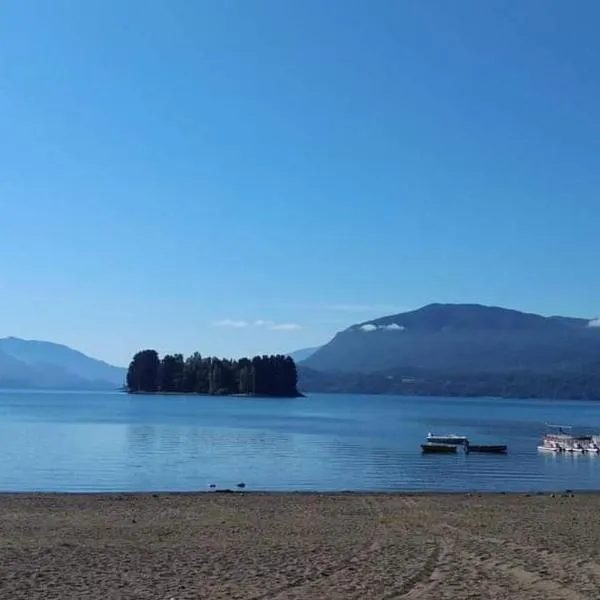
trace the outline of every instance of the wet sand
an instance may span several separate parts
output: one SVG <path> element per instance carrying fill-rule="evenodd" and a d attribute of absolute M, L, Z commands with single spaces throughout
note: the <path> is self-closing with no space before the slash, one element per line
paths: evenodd
<path fill-rule="evenodd" d="M 223 599 L 281 600 L 288 599 L 465 599 L 469 598 L 571 600 L 598 598 L 600 593 L 600 494 L 531 495 L 269 494 L 199 494 L 95 495 L 0 495 L 0 599 L 148 599 L 152 600 Z"/>

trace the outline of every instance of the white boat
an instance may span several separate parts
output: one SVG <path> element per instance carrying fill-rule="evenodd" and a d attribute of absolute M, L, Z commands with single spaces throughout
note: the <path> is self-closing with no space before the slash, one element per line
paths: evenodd
<path fill-rule="evenodd" d="M 427 438 L 428 443 L 438 444 L 459 445 L 463 444 L 468 445 L 468 438 L 465 436 L 453 434 L 439 435 L 435 435 L 431 433 L 428 433 Z"/>
<path fill-rule="evenodd" d="M 575 454 L 591 453 L 595 454 L 600 453 L 600 436 L 583 435 L 575 436 L 565 431 L 572 428 L 568 426 L 555 426 L 546 424 L 549 427 L 553 427 L 559 430 L 555 433 L 547 433 L 542 440 L 542 444 L 538 446 L 538 450 L 545 452 L 565 452 Z"/>
<path fill-rule="evenodd" d="M 546 433 L 543 438 L 541 445 L 538 445 L 538 450 L 546 452 L 565 452 L 572 451 L 575 442 L 575 438 L 564 430 L 572 428 L 568 426 L 559 426 L 546 424 L 547 427 L 559 430 L 555 433 Z"/>
<path fill-rule="evenodd" d="M 559 443 L 555 441 L 544 439 L 542 444 L 537 447 L 538 451 L 547 452 L 552 452 L 556 453 L 565 451 L 564 447 Z"/>
<path fill-rule="evenodd" d="M 600 453 L 600 448 L 596 442 L 593 441 L 588 444 L 586 448 L 585 447 L 586 452 L 595 454 Z"/>
<path fill-rule="evenodd" d="M 566 450 L 567 452 L 578 453 L 583 453 L 585 450 L 583 446 L 579 443 L 578 442 L 574 442 L 574 443 L 568 446 L 567 446 Z"/>

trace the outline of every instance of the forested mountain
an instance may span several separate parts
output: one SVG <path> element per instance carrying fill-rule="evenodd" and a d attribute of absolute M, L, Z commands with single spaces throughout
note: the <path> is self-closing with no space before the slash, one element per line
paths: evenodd
<path fill-rule="evenodd" d="M 299 366 L 299 385 L 303 392 L 404 395 L 413 396 L 443 396 L 476 397 L 489 396 L 511 398 L 582 399 L 600 400 L 600 363 L 581 373 L 537 373 L 529 371 L 519 371 L 502 373 L 480 372 L 451 373 L 398 368 L 380 372 L 366 373 L 329 372 L 313 370 L 307 367 Z"/>
<path fill-rule="evenodd" d="M 129 366 L 126 379 L 126 385 L 129 392 L 136 393 L 190 393 L 220 395 L 242 394 L 247 395 L 289 397 L 298 396 L 296 366 L 292 358 L 281 355 L 246 358 L 235 360 L 203 358 L 198 352 L 184 359 L 182 354 L 165 355 L 161 360 L 156 351 L 148 349 L 136 353 Z"/>
<path fill-rule="evenodd" d="M 548 317 L 500 308 L 477 305 L 432 304 L 414 311 L 393 315 L 354 325 L 341 332 L 301 364 L 306 367 L 321 371 L 338 371 L 348 373 L 371 373 L 400 368 L 450 373 L 499 373 L 530 371 L 538 373 L 577 372 L 588 369 L 600 359 L 600 330 L 595 321 L 565 317 Z"/>

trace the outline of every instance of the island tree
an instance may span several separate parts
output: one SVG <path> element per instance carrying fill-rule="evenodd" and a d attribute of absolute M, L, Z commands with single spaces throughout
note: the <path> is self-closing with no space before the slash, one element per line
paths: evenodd
<path fill-rule="evenodd" d="M 137 352 L 134 356 L 129 366 L 126 379 L 127 389 L 131 392 L 156 392 L 159 388 L 159 371 L 161 364 L 158 354 L 155 350 L 148 349 Z"/>
<path fill-rule="evenodd" d="M 298 396 L 296 365 L 291 357 L 280 355 L 266 355 L 236 360 L 213 358 L 203 358 L 199 353 L 195 353 L 185 359 L 182 354 L 167 354 L 160 359 L 156 350 L 144 350 L 135 354 L 130 364 L 127 376 L 127 390 L 132 393 L 190 393 L 220 395 L 230 395 L 235 394 L 291 397 Z"/>

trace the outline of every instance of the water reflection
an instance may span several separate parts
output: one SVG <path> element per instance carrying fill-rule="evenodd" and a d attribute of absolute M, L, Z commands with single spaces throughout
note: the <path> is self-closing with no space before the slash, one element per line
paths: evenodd
<path fill-rule="evenodd" d="M 0 490 L 204 490 L 212 483 L 231 488 L 239 481 L 247 481 L 249 489 L 280 490 L 485 490 L 594 489 L 599 487 L 600 461 L 598 456 L 538 454 L 537 443 L 546 422 L 565 422 L 577 425 L 600 423 L 600 404 L 582 402 L 562 404 L 538 401 L 505 401 L 490 399 L 444 399 L 343 396 L 314 396 L 293 401 L 281 400 L 110 395 L 0 394 Z M 509 444 L 509 456 L 481 455 L 421 456 L 419 446 L 428 430 L 463 433 L 479 441 Z"/>

